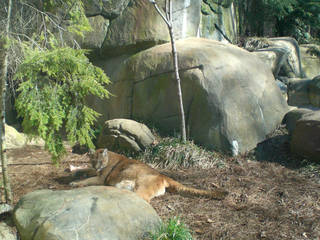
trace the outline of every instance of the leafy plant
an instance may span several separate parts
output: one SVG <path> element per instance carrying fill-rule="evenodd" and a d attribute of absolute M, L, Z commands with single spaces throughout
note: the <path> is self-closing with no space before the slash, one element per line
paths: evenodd
<path fill-rule="evenodd" d="M 167 223 L 164 223 L 160 225 L 156 232 L 151 234 L 150 239 L 155 240 L 191 240 L 193 239 L 189 229 L 188 228 L 179 218 L 175 217 L 174 218 L 170 218 Z"/>
<path fill-rule="evenodd" d="M 15 78 L 23 81 L 18 88 L 18 96 L 16 100 L 16 106 L 19 116 L 23 118 L 23 124 L 24 131 L 32 136 L 39 136 L 45 140 L 45 146 L 52 155 L 53 160 L 58 160 L 66 150 L 63 145 L 62 130 L 64 126 L 67 134 L 67 139 L 72 143 L 79 142 L 80 145 L 86 145 L 90 148 L 94 148 L 92 141 L 94 134 L 92 127 L 96 119 L 100 114 L 86 105 L 85 98 L 92 95 L 102 98 L 107 98 L 109 94 L 105 87 L 109 82 L 108 78 L 101 69 L 92 65 L 87 58 L 84 50 L 76 50 L 68 47 L 45 50 L 33 49 L 27 46 L 25 53 L 25 59 L 18 69 Z"/>
<path fill-rule="evenodd" d="M 46 0 L 48 1 L 44 1 L 44 9 L 49 12 L 54 13 L 56 16 L 61 15 L 61 9 L 65 10 L 62 17 L 60 18 L 63 20 L 67 18 L 69 22 L 68 27 L 68 31 L 74 33 L 83 37 L 83 33 L 86 32 L 91 31 L 92 29 L 88 19 L 85 14 L 84 5 L 82 0 Z"/>

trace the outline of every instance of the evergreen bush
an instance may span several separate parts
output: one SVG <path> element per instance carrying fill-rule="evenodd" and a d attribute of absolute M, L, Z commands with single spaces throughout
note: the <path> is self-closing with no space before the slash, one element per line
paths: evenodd
<path fill-rule="evenodd" d="M 23 118 L 22 125 L 26 134 L 33 136 L 39 136 L 45 140 L 47 150 L 51 153 L 54 161 L 58 160 L 66 150 L 63 145 L 62 130 L 64 128 L 67 135 L 67 140 L 72 144 L 77 142 L 81 145 L 86 145 L 90 148 L 94 148 L 92 141 L 94 136 L 93 125 L 99 114 L 87 105 L 85 100 L 90 94 L 102 98 L 108 98 L 109 93 L 106 89 L 106 85 L 109 84 L 109 79 L 101 69 L 92 65 L 86 56 L 84 50 L 78 50 L 67 47 L 62 48 L 54 47 L 50 49 L 43 50 L 26 47 L 25 52 L 25 59 L 18 69 L 14 79 L 22 81 L 18 89 L 18 96 L 16 100 L 16 107 L 19 116 Z"/>

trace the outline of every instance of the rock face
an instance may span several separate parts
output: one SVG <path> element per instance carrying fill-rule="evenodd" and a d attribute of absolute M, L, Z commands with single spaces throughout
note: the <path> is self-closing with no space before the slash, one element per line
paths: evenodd
<path fill-rule="evenodd" d="M 311 79 L 307 78 L 289 78 L 288 81 L 288 104 L 292 106 L 303 106 L 310 105 L 309 91 L 309 87 L 311 82 Z"/>
<path fill-rule="evenodd" d="M 24 134 L 19 132 L 14 128 L 8 125 L 5 125 L 5 133 L 6 131 L 5 140 L 6 148 L 9 149 L 20 148 L 25 146 L 26 145 L 32 145 L 44 147 L 44 141 L 40 139 L 29 141 L 27 136 Z"/>
<path fill-rule="evenodd" d="M 287 51 L 288 55 L 282 67 L 282 76 L 295 77 L 303 77 L 303 72 L 301 62 L 301 57 L 299 45 L 295 39 L 288 37 L 280 37 L 278 38 L 270 38 L 272 48 L 273 47 L 277 47 L 282 49 L 285 51 Z"/>
<path fill-rule="evenodd" d="M 11 227 L 10 227 L 4 222 L 0 222 L 0 239 L 7 240 L 18 240 L 17 236 L 16 235 L 13 231 Z"/>
<path fill-rule="evenodd" d="M 278 38 L 247 38 L 244 44 L 244 48 L 250 51 L 252 51 L 257 55 L 271 68 L 273 72 L 275 77 L 282 76 L 292 78 L 300 78 L 304 77 L 304 73 L 302 69 L 301 60 L 300 49 L 298 44 L 296 40 L 292 38 L 288 37 L 282 37 Z"/>
<path fill-rule="evenodd" d="M 139 50 L 144 50 L 157 44 L 167 42 L 170 40 L 167 26 L 161 17 L 154 8 L 153 4 L 148 1 L 142 0 L 136 0 L 131 2 L 127 8 L 123 11 L 121 15 L 112 21 L 111 21 L 104 44 L 103 43 L 102 51 L 104 55 L 112 55 L 112 56 L 137 52 Z M 173 3 L 175 37 L 178 39 L 197 35 L 200 22 L 200 0 L 193 1 L 187 0 L 178 0 Z M 165 0 L 156 1 L 160 7 L 165 7 Z"/>
<path fill-rule="evenodd" d="M 90 1 L 85 1 L 85 7 L 86 15 L 89 16 L 95 16 L 100 15 L 107 19 L 113 19 L 119 16 L 126 7 L 127 7 L 130 0 L 92 0 Z"/>
<path fill-rule="evenodd" d="M 293 132 L 296 126 L 298 120 L 300 120 L 303 116 L 304 115 L 308 113 L 312 113 L 312 109 L 304 108 L 299 108 L 288 112 L 285 116 L 283 122 L 284 123 L 286 124 L 286 127 L 290 136 Z"/>
<path fill-rule="evenodd" d="M 131 152 L 136 153 L 144 150 L 154 142 L 155 138 L 147 126 L 145 125 L 129 119 L 114 119 L 112 120 L 106 121 L 102 131 L 99 136 L 97 146 L 100 148 L 107 148 L 112 151 L 121 152 Z"/>
<path fill-rule="evenodd" d="M 309 96 L 310 102 L 313 106 L 318 107 L 320 107 L 320 76 L 316 76 L 310 83 L 309 88 Z"/>
<path fill-rule="evenodd" d="M 10 227 L 6 222 L 2 221 L 1 223 L 0 221 L 0 239 L 7 240 L 18 240 L 17 234 L 13 230 L 12 226 Z"/>
<path fill-rule="evenodd" d="M 264 140 L 266 135 L 274 130 L 281 121 L 287 110 L 287 105 L 276 84 L 271 71 L 255 56 L 235 46 L 205 39 L 195 38 L 176 41 L 179 54 L 179 63 L 182 82 L 182 90 L 187 124 L 191 138 L 197 142 L 212 149 L 220 150 L 226 152 L 245 152 L 255 147 L 257 143 Z M 175 130 L 179 131 L 180 127 L 176 93 L 171 56 L 171 44 L 164 44 L 139 53 L 128 59 L 111 72 L 110 78 L 114 81 L 110 90 L 116 97 L 112 98 L 103 104 L 99 104 L 92 99 L 92 105 L 98 107 L 99 112 L 105 112 L 104 119 L 120 118 L 118 117 L 153 121 L 163 130 L 171 133 Z"/>
<path fill-rule="evenodd" d="M 119 56 L 125 54 L 133 54 L 137 52 L 165 42 L 169 42 L 170 38 L 166 24 L 154 8 L 153 4 L 145 0 L 121 0 L 117 1 L 113 0 L 104 0 L 102 1 L 95 0 L 91 1 L 87 1 L 85 5 L 86 13 L 89 18 L 94 31 L 87 34 L 84 40 L 78 39 L 81 46 L 95 49 L 100 46 L 100 57 L 111 56 Z M 234 43 L 237 36 L 236 19 L 232 1 L 214 1 L 192 0 L 175 0 L 173 3 L 173 26 L 176 39 L 181 39 L 198 36 L 221 41 L 226 41 L 224 35 Z M 160 8 L 164 8 L 165 4 L 165 0 L 160 0 L 156 2 Z M 223 33 L 223 34 L 217 29 L 218 27 Z"/>
<path fill-rule="evenodd" d="M 41 190 L 30 193 L 21 198 L 14 210 L 14 220 L 22 240 L 102 240 L 117 240 L 121 239 L 134 240 L 138 240 L 143 239 L 143 235 L 154 229 L 159 223 L 160 219 L 153 208 L 149 204 L 132 192 L 104 186 L 96 186 L 63 191 Z"/>
<path fill-rule="evenodd" d="M 320 48 L 318 45 L 312 44 L 306 44 L 304 45 L 300 45 L 302 67 L 305 74 L 307 78 L 313 78 L 319 75 L 320 75 L 320 62 L 319 53 Z"/>
<path fill-rule="evenodd" d="M 211 39 L 220 41 L 224 42 L 228 42 L 225 36 L 233 43 L 237 40 L 237 29 L 236 16 L 234 8 L 232 1 L 220 1 L 210 0 L 208 1 L 202 1 L 201 6 L 201 21 L 199 31 L 199 36 L 203 38 Z M 219 28 L 222 32 L 222 33 L 217 29 Z"/>
<path fill-rule="evenodd" d="M 312 111 L 312 112 L 304 114 L 301 119 L 297 121 L 295 128 L 292 134 L 291 144 L 290 142 L 291 151 L 296 154 L 318 162 L 320 162 L 320 111 Z"/>
<path fill-rule="evenodd" d="M 272 71 L 275 78 L 277 78 L 282 67 L 287 60 L 288 56 L 288 51 L 281 48 L 271 47 L 270 48 L 260 49 L 253 51 L 253 54 L 257 55 L 262 61 L 270 67 Z"/>

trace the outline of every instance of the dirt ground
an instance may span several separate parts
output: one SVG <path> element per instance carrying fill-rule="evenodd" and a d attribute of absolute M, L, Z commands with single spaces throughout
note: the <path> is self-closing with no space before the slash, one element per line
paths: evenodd
<path fill-rule="evenodd" d="M 199 188 L 212 189 L 216 186 L 222 187 L 231 192 L 224 201 L 217 201 L 194 197 L 184 197 L 173 194 L 166 194 L 151 201 L 152 205 L 164 220 L 170 217 L 179 216 L 191 229 L 194 237 L 199 240 L 222 239 L 274 239 L 320 239 L 320 178 L 316 175 L 301 174 L 298 169 L 290 169 L 290 166 L 270 161 L 259 161 L 251 160 L 246 156 L 235 158 L 226 158 L 224 166 L 206 170 L 200 169 L 158 170 L 186 185 Z M 88 160 L 85 155 L 72 154 L 70 150 L 60 166 L 56 167 L 50 164 L 50 155 L 39 147 L 29 147 L 27 148 L 8 151 L 9 161 L 13 165 L 9 167 L 15 203 L 26 193 L 39 189 L 70 189 L 68 183 L 74 179 L 65 170 L 70 164 L 78 166 L 85 165 Z"/>

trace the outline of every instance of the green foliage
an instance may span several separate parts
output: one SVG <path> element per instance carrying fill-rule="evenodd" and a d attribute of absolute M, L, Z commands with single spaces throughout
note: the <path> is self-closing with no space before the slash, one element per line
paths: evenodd
<path fill-rule="evenodd" d="M 275 16 L 280 19 L 283 18 L 293 11 L 296 3 L 296 0 L 263 0 L 263 2 L 264 6 L 269 13 L 269 15 Z"/>
<path fill-rule="evenodd" d="M 54 15 L 58 15 L 59 8 L 60 9 L 64 9 L 64 10 L 66 14 L 63 18 L 67 17 L 69 21 L 68 31 L 72 33 L 74 33 L 83 37 L 83 32 L 91 31 L 92 29 L 90 24 L 85 14 L 84 6 L 82 0 L 47 0 L 49 1 L 44 1 L 44 9 L 49 12 L 56 14 Z"/>
<path fill-rule="evenodd" d="M 198 167 L 206 169 L 215 166 L 223 166 L 224 164 L 223 158 L 221 154 L 211 152 L 200 147 L 190 141 L 183 142 L 177 138 L 164 138 L 155 146 L 147 149 L 143 154 L 137 157 L 142 161 L 146 162 L 156 167 L 171 169 L 174 169 L 178 167 Z"/>
<path fill-rule="evenodd" d="M 318 31 L 320 28 L 320 0 L 263 0 L 265 6 L 268 10 L 268 14 L 272 17 L 275 17 L 277 20 L 277 33 L 280 35 L 287 35 L 291 36 L 295 38 L 301 43 L 309 43 L 312 38 L 310 34 L 310 29 Z"/>
<path fill-rule="evenodd" d="M 155 233 L 152 233 L 150 239 L 155 240 L 192 240 L 193 238 L 190 232 L 190 231 L 185 224 L 181 222 L 179 218 L 175 217 L 174 218 L 170 218 L 167 223 L 163 223 Z"/>
<path fill-rule="evenodd" d="M 23 127 L 25 132 L 33 136 L 40 136 L 46 141 L 46 147 L 50 152 L 54 160 L 58 160 L 65 151 L 62 138 L 62 128 L 64 127 L 67 134 L 67 139 L 72 143 L 78 142 L 82 145 L 86 145 L 90 148 L 94 148 L 92 141 L 94 134 L 92 127 L 99 114 L 85 104 L 85 97 L 92 95 L 102 98 L 108 98 L 109 92 L 104 88 L 110 81 L 101 69 L 92 65 L 87 58 L 84 50 L 77 50 L 68 47 L 64 48 L 54 48 L 50 50 L 42 50 L 26 48 L 24 61 L 20 66 L 14 78 L 22 81 L 18 89 L 19 94 L 16 100 L 16 106 L 19 116 L 23 118 Z"/>

